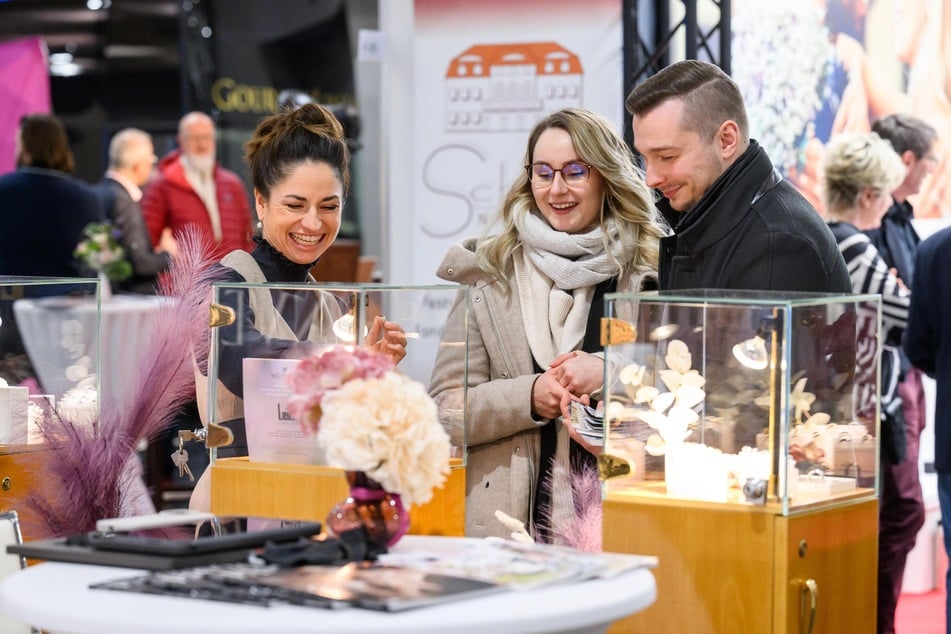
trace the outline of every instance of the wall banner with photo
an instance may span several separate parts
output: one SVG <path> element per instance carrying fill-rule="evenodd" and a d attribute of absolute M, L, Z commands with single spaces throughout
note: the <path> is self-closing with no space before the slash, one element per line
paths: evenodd
<path fill-rule="evenodd" d="M 385 74 L 393 82 L 385 99 L 405 99 L 412 106 L 386 109 L 391 137 L 387 145 L 389 254 L 385 254 L 389 280 L 428 284 L 437 281 L 435 271 L 447 249 L 464 238 L 477 236 L 491 220 L 511 182 L 522 167 L 528 135 L 533 124 L 544 115 L 563 107 L 585 107 L 615 122 L 620 132 L 626 124 L 622 92 L 622 37 L 620 0 L 543 0 L 460 2 L 413 0 L 411 25 L 407 25 L 399 40 L 411 29 L 412 50 L 401 53 L 411 65 L 411 90 L 393 79 L 400 71 Z M 401 51 L 387 50 L 390 63 L 399 63 Z"/>
<path fill-rule="evenodd" d="M 946 223 L 951 216 L 951 147 L 951 2 L 936 0 L 733 0 L 732 72 L 748 104 L 752 136 L 761 142 L 777 166 L 821 210 L 819 175 L 825 144 L 831 136 L 844 131 L 867 131 L 876 119 L 899 111 L 920 117 L 936 128 L 939 138 L 933 153 L 934 169 L 912 201 L 917 219 Z"/>

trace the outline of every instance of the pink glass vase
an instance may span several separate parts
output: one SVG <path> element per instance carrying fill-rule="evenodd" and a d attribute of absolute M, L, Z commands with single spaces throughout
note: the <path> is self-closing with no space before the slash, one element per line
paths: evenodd
<path fill-rule="evenodd" d="M 327 529 L 334 535 L 363 526 L 366 530 L 369 538 L 375 542 L 389 547 L 395 544 L 409 529 L 409 515 L 402 503 L 400 495 L 388 492 L 376 481 L 370 478 L 362 471 L 347 471 L 346 476 L 351 489 L 349 497 L 332 508 L 326 520 Z"/>

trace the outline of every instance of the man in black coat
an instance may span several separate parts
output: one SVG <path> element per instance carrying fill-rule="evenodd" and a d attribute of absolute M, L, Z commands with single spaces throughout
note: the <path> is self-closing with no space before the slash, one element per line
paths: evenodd
<path fill-rule="evenodd" d="M 634 145 L 644 161 L 647 184 L 664 196 L 658 206 L 677 233 L 661 240 L 659 273 L 661 289 L 734 289 L 852 293 L 852 287 L 845 264 L 832 233 L 813 207 L 775 170 L 767 154 L 749 135 L 745 105 L 736 83 L 714 64 L 688 59 L 665 68 L 633 89 L 625 103 L 633 118 Z"/>
<path fill-rule="evenodd" d="M 105 215 L 121 232 L 120 242 L 133 269 L 133 275 L 118 286 L 122 290 L 146 294 L 154 294 L 157 275 L 169 268 L 170 256 L 164 252 L 154 252 L 139 203 L 142 197 L 142 187 L 148 182 L 156 161 L 152 139 L 146 132 L 133 128 L 120 130 L 112 139 L 109 148 L 109 168 L 104 178 L 95 188 Z"/>

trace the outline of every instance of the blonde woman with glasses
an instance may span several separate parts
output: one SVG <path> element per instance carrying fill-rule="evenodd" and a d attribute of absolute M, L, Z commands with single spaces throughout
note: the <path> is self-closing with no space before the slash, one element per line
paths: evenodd
<path fill-rule="evenodd" d="M 471 536 L 508 535 L 508 530 L 494 515 L 499 510 L 533 528 L 537 539 L 552 539 L 552 528 L 574 511 L 568 467 L 595 460 L 571 428 L 560 421 L 569 401 L 593 399 L 603 384 L 604 364 L 600 355 L 599 327 L 605 293 L 656 288 L 657 245 L 665 230 L 629 148 L 607 119 L 582 109 L 564 109 L 539 120 L 529 135 L 523 169 L 510 187 L 489 230 L 478 239 L 468 239 L 450 249 L 436 273 L 443 279 L 471 287 L 467 333 L 450 331 L 463 320 L 449 318 L 445 341 L 458 341 L 468 334 L 468 364 L 462 348 L 442 345 L 434 370 L 431 392 L 441 405 L 461 409 L 462 377 L 467 377 L 466 441 L 468 445 L 466 531 Z M 456 444 L 461 444 L 462 428 L 449 430 Z M 451 310 L 455 313 L 466 309 L 462 295 Z"/>

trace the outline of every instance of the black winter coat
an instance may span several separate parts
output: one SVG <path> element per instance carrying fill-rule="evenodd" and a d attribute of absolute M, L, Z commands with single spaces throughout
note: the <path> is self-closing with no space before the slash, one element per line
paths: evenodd
<path fill-rule="evenodd" d="M 746 151 L 718 178 L 693 209 L 679 219 L 673 236 L 662 238 L 659 272 L 661 289 L 727 289 L 851 293 L 852 287 L 847 269 L 831 231 L 809 202 L 776 172 L 769 158 L 756 141 L 752 141 Z M 668 219 L 677 218 L 664 199 L 659 205 Z"/>

